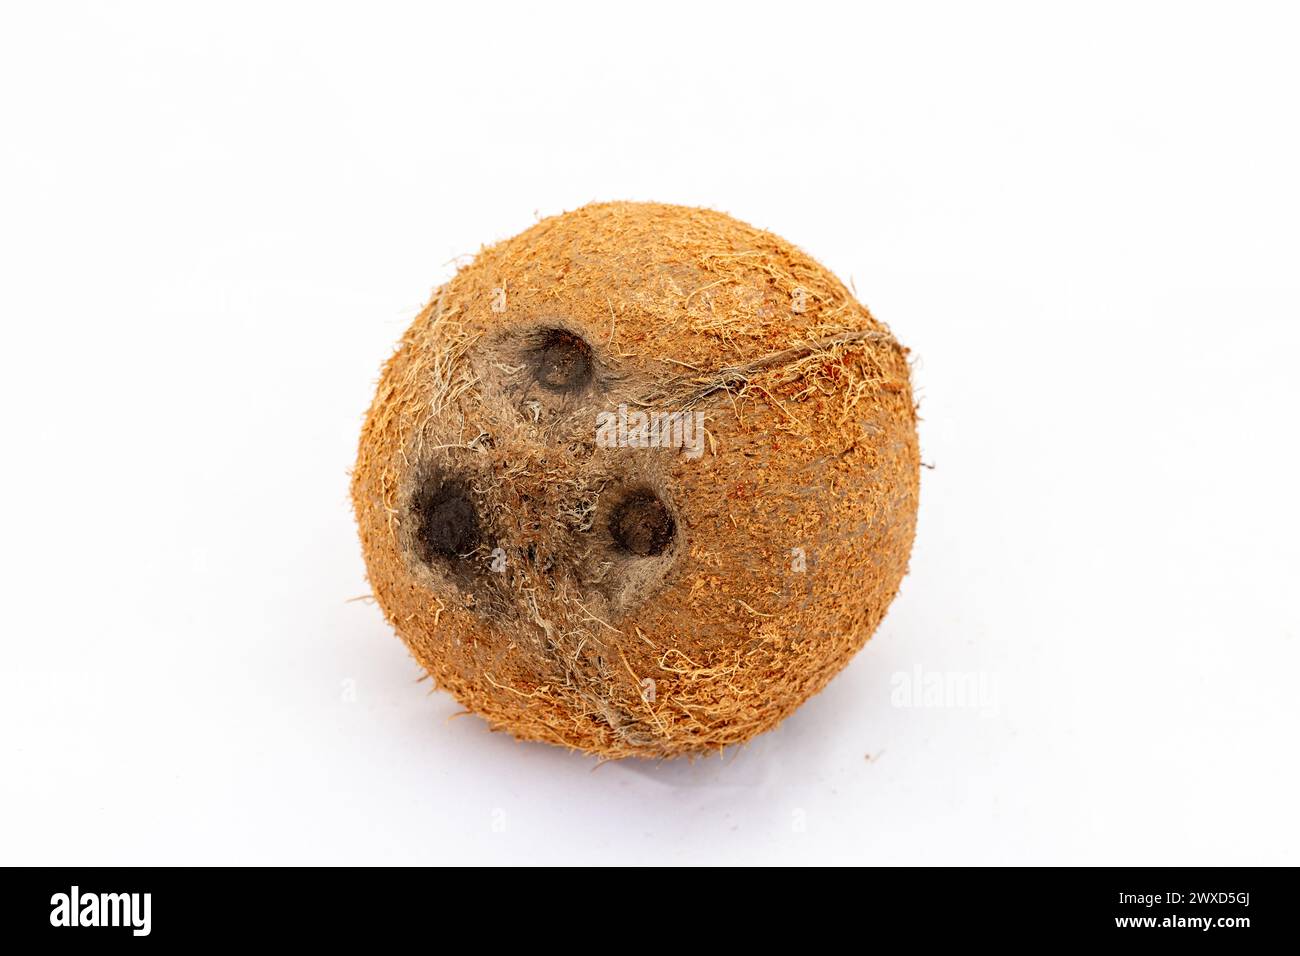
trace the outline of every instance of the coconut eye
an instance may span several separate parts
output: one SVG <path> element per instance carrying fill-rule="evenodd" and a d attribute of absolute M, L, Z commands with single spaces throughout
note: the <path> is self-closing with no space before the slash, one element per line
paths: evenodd
<path fill-rule="evenodd" d="M 482 541 L 478 513 L 467 486 L 460 481 L 432 481 L 419 490 L 412 505 L 418 522 L 416 536 L 422 556 L 427 563 L 436 558 L 453 559 L 466 557 L 478 548 Z"/>
<path fill-rule="evenodd" d="M 619 550 L 641 557 L 657 556 L 665 551 L 671 543 L 676 533 L 676 524 L 669 510 L 659 498 L 649 491 L 641 491 L 631 495 L 623 501 L 612 511 L 609 521 L 609 529 L 612 539 Z"/>
<path fill-rule="evenodd" d="M 593 381 L 593 352 L 587 342 L 577 335 L 562 329 L 550 329 L 543 331 L 531 354 L 535 381 L 545 389 L 558 393 L 574 393 L 582 390 Z"/>

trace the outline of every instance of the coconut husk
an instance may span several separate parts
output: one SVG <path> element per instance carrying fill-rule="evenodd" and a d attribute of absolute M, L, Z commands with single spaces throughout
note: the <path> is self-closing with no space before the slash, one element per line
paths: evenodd
<path fill-rule="evenodd" d="M 739 743 L 775 726 L 832 678 L 876 630 L 906 571 L 917 512 L 919 458 L 907 352 L 832 274 L 788 242 L 714 211 L 656 204 L 603 203 L 541 221 L 520 235 L 486 249 L 432 296 L 385 366 L 362 432 L 352 492 L 371 588 L 389 622 L 436 683 L 493 728 L 607 757 L 695 754 Z M 698 458 L 679 448 L 602 447 L 596 440 L 598 415 L 619 409 L 703 412 L 707 436 Z"/>

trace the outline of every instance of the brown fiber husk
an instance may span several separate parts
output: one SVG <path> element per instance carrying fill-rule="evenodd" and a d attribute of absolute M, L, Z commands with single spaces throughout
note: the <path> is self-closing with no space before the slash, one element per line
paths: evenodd
<path fill-rule="evenodd" d="M 362 433 L 351 489 L 372 591 L 389 621 L 434 681 L 496 729 L 609 757 L 661 757 L 720 749 L 772 728 L 831 679 L 875 631 L 905 575 L 917 513 L 919 457 L 907 352 L 831 273 L 782 239 L 714 211 L 658 204 L 603 203 L 544 220 L 519 235 L 484 250 L 433 296 L 385 366 Z M 703 455 L 693 459 L 678 448 L 598 447 L 597 414 L 621 405 L 660 411 L 703 410 L 707 432 Z M 635 495 L 658 497 L 676 525 L 669 545 L 658 555 L 630 554 L 615 542 L 610 522 L 622 502 Z M 431 553 L 429 500 L 455 493 L 476 513 L 478 536 L 459 539 L 466 553 Z M 547 389 L 539 357 L 557 337 L 586 343 L 589 381 L 570 393 Z"/>

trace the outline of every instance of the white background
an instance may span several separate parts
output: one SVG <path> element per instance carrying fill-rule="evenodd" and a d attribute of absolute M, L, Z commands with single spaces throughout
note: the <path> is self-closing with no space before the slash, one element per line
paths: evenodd
<path fill-rule="evenodd" d="M 4 421 L 0 738 L 0 862 L 42 864 L 448 862 L 1297 863 L 1297 411 L 1300 407 L 1300 221 L 1297 24 L 1283 6 L 762 4 L 237 6 L 8 4 L 0 24 L 0 384 Z M 357 435 L 381 362 L 453 261 L 551 214 L 603 199 L 654 200 L 715 207 L 788 237 L 840 274 L 915 353 L 925 474 L 913 569 L 879 633 L 841 676 L 779 729 L 718 760 L 607 763 L 491 733 L 426 683 L 367 593 L 346 487 Z M 978 707 L 894 707 L 895 674 L 976 675 L 994 690 Z"/>

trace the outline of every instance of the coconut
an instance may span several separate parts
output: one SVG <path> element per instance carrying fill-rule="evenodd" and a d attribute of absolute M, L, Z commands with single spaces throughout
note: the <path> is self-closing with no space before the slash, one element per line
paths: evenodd
<path fill-rule="evenodd" d="M 877 629 L 906 572 L 917 512 L 919 457 L 907 351 L 829 271 L 782 239 L 717 212 L 676 205 L 599 203 L 548 219 L 484 251 L 434 294 L 385 366 L 361 436 L 351 491 L 371 588 L 388 621 L 438 686 L 498 730 L 607 757 L 663 757 L 721 749 L 769 730 L 827 684 Z"/>

